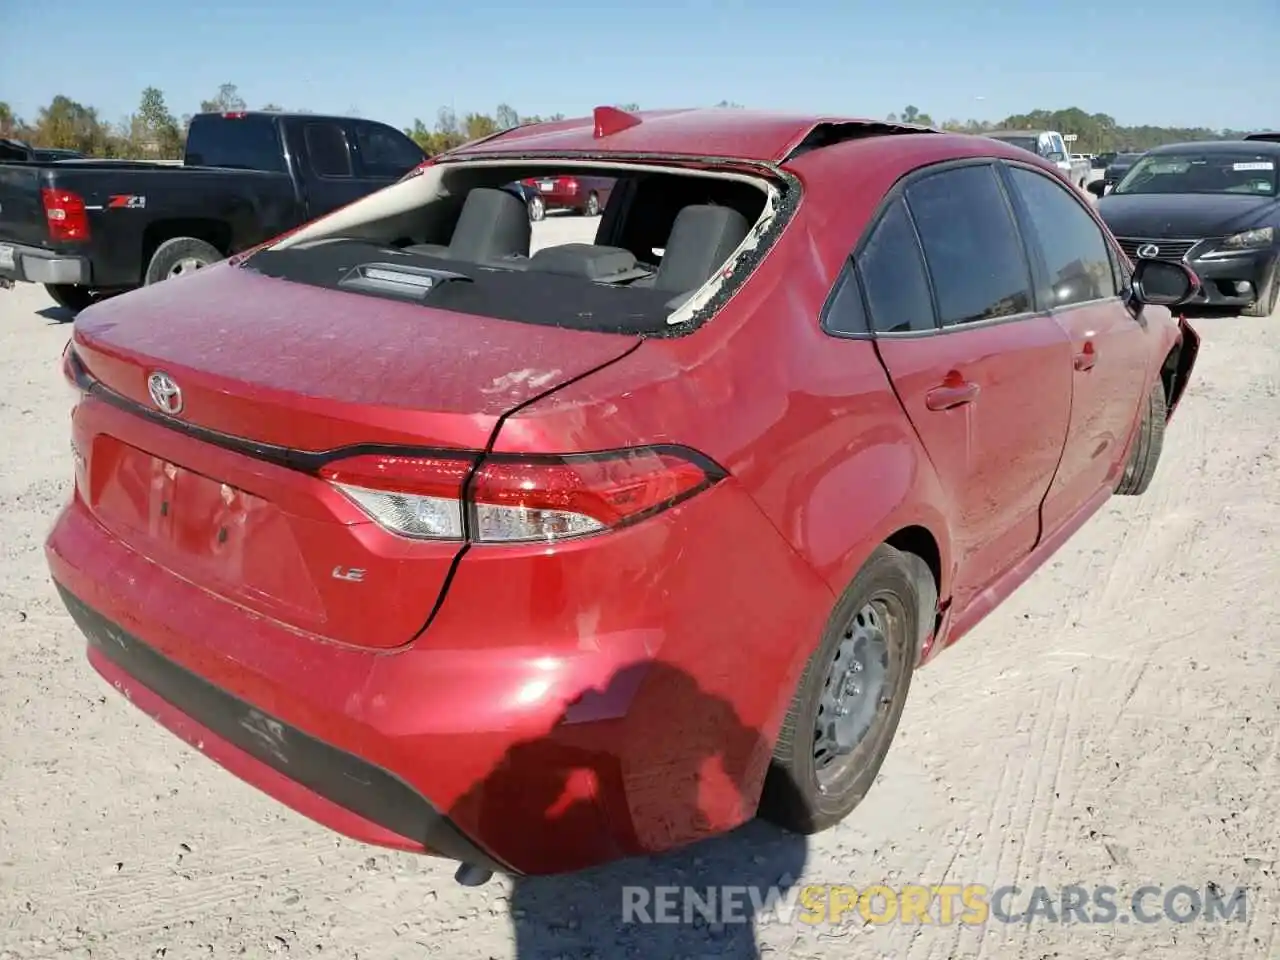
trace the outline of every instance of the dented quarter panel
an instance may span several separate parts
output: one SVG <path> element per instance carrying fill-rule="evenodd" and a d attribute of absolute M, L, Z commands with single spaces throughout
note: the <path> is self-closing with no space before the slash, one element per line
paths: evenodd
<path fill-rule="evenodd" d="M 819 315 L 837 274 L 876 204 L 855 199 L 867 190 L 893 182 L 888 166 L 870 162 L 864 171 L 850 170 L 846 164 L 807 163 L 803 197 L 769 256 L 713 319 L 685 337 L 648 340 L 625 359 L 524 407 L 504 421 L 493 449 L 504 452 L 593 450 L 647 443 L 684 443 L 719 461 L 751 496 L 788 544 L 816 571 L 833 596 L 843 590 L 876 545 L 904 526 L 923 526 L 936 537 L 942 557 L 944 598 L 949 587 L 948 501 L 893 392 L 869 342 L 831 338 L 819 328 Z M 834 205 L 823 198 L 837 176 L 850 188 L 848 204 Z M 802 665 L 816 634 L 801 645 L 795 667 Z"/>

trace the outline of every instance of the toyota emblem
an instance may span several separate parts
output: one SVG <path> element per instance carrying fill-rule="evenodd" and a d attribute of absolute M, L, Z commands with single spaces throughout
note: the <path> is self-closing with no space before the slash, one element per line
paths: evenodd
<path fill-rule="evenodd" d="M 181 412 L 183 405 L 182 393 L 175 381 L 166 373 L 157 371 L 151 374 L 148 380 L 148 389 L 150 397 L 158 409 L 169 415 L 176 415 Z"/>
<path fill-rule="evenodd" d="M 1151 259 L 1158 257 L 1159 253 L 1159 247 L 1154 244 L 1148 243 L 1139 246 L 1136 252 L 1138 257 L 1142 258 Z"/>

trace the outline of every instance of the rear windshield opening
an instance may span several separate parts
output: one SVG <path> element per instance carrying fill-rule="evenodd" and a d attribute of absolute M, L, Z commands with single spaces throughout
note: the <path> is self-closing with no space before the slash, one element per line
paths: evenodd
<path fill-rule="evenodd" d="M 370 197 L 245 260 L 243 266 L 270 277 L 495 318 L 597 331 L 636 334 L 667 332 L 676 312 L 708 301 L 707 291 L 739 250 L 759 250 L 754 242 L 774 210 L 770 186 L 760 179 L 741 175 L 645 166 L 607 167 L 571 162 L 445 164 Z"/>

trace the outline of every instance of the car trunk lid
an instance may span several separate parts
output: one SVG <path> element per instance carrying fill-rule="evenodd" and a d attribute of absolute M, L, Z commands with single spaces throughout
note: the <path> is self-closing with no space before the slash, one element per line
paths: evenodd
<path fill-rule="evenodd" d="M 82 403 L 76 413 L 75 440 L 86 503 L 106 528 L 173 573 L 266 616 L 337 641 L 380 647 L 403 645 L 422 629 L 439 598 L 463 544 L 455 541 L 406 539 L 381 528 L 332 484 L 318 476 L 319 465 L 349 451 L 406 447 L 441 451 L 467 465 L 484 448 L 504 414 L 627 353 L 637 339 L 495 320 L 290 283 L 223 264 L 92 306 L 78 317 L 72 342 L 83 380 L 103 402 Z M 181 406 L 164 411 L 166 392 L 151 396 L 151 375 L 162 374 L 180 391 Z"/>

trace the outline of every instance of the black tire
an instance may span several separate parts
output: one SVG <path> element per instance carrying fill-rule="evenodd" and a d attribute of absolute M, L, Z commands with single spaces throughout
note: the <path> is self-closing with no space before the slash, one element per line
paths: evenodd
<path fill-rule="evenodd" d="M 66 284 L 45 284 L 45 289 L 57 305 L 73 313 L 78 313 L 90 305 L 93 298 L 90 288 L 82 286 Z"/>
<path fill-rule="evenodd" d="M 1116 494 L 1134 496 L 1143 494 L 1148 488 L 1154 476 L 1161 455 L 1167 418 L 1167 406 L 1162 382 L 1157 379 L 1144 403 L 1140 425 L 1123 474 L 1115 490 Z"/>
<path fill-rule="evenodd" d="M 1275 312 L 1280 295 L 1280 265 L 1273 272 L 1268 285 L 1256 301 L 1241 311 L 1241 316 L 1265 318 L 1269 317 Z"/>
<path fill-rule="evenodd" d="M 585 206 L 582 211 L 583 215 L 589 217 L 599 216 L 600 212 L 600 205 L 597 193 L 593 191 L 589 195 Z"/>
<path fill-rule="evenodd" d="M 530 221 L 535 222 L 543 220 L 546 214 L 545 203 L 541 197 L 535 194 L 531 196 L 527 203 Z"/>
<path fill-rule="evenodd" d="M 813 834 L 829 828 L 846 818 L 869 791 L 891 746 L 907 696 L 918 651 L 919 591 L 908 556 L 884 544 L 873 553 L 836 604 L 817 650 L 808 661 L 780 732 L 759 805 L 760 817 L 796 834 Z M 883 684 L 878 687 L 869 727 L 849 752 L 829 761 L 816 757 L 820 750 L 818 724 L 824 694 L 850 675 L 835 665 L 852 633 L 867 622 L 864 614 L 869 607 L 877 610 L 885 639 Z M 820 770 L 826 767 L 832 780 L 822 785 Z"/>
<path fill-rule="evenodd" d="M 162 242 L 153 254 L 145 272 L 144 285 L 148 285 L 204 267 L 223 259 L 223 255 L 219 250 L 203 240 L 190 237 L 178 237 Z"/>

